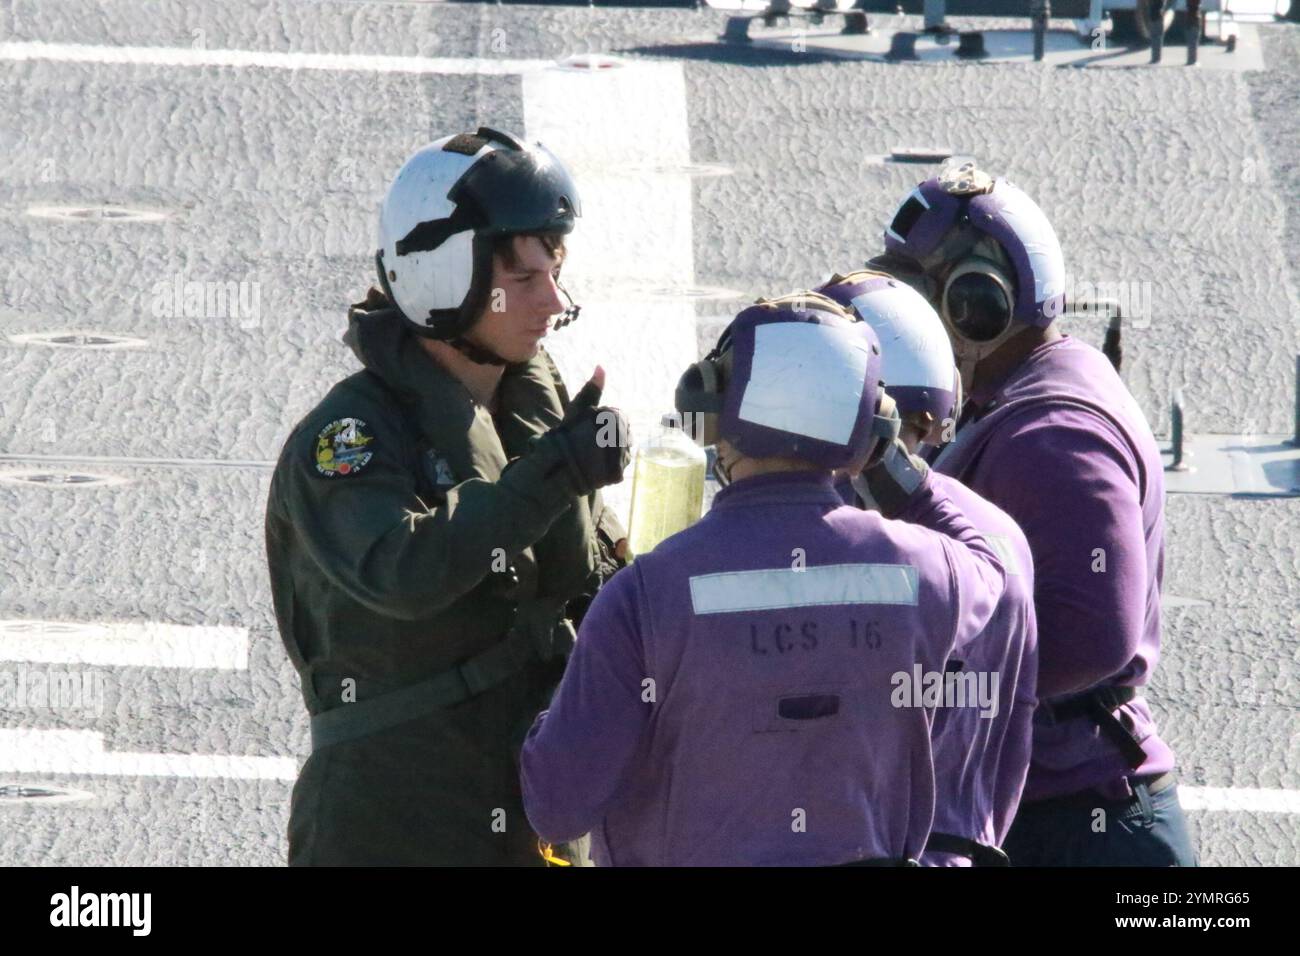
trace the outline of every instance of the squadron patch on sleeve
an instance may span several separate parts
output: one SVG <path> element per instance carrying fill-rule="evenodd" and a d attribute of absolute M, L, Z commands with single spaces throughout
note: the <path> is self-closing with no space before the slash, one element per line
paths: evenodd
<path fill-rule="evenodd" d="M 373 455 L 371 448 L 373 436 L 363 433 L 367 423 L 359 419 L 349 417 L 336 420 L 327 425 L 318 435 L 315 450 L 315 465 L 318 472 L 327 477 L 351 475 L 359 471 L 369 462 Z"/>

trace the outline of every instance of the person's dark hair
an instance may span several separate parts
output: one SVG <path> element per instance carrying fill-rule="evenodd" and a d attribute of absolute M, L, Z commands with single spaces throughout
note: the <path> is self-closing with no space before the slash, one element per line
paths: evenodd
<path fill-rule="evenodd" d="M 499 258 L 507 268 L 514 268 L 518 263 L 513 240 L 518 237 L 532 236 L 539 239 L 549 254 L 556 255 L 563 262 L 566 253 L 565 240 L 565 234 L 550 232 L 538 232 L 536 233 L 521 233 L 495 237 L 493 241 L 492 250 L 494 256 Z"/>

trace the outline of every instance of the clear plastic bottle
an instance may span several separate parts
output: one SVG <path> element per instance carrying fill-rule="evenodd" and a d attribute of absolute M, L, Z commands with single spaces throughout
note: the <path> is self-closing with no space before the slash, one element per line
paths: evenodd
<path fill-rule="evenodd" d="M 634 464 L 630 511 L 628 548 L 631 555 L 643 554 L 652 550 L 664 539 L 687 528 L 700 518 L 702 511 L 707 454 L 694 441 L 674 424 L 677 416 L 665 415 L 655 433 L 647 443 L 638 449 Z"/>

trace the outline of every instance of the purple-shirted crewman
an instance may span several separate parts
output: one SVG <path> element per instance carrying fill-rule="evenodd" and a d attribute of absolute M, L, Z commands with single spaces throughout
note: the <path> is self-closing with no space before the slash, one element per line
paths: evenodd
<path fill-rule="evenodd" d="M 1158 735 L 1149 705 L 1138 693 L 1158 661 L 1164 542 L 1162 461 L 1148 423 L 1108 360 L 1097 350 L 1056 330 L 1053 321 L 1064 309 L 1065 264 L 1055 232 L 1033 199 L 1003 178 L 994 179 L 970 163 L 950 162 L 939 176 L 920 184 L 903 200 L 885 233 L 886 253 L 868 264 L 908 282 L 933 304 L 949 334 L 967 397 L 954 439 L 931 460 L 936 470 L 953 476 L 1012 516 L 1027 537 L 1033 554 L 1039 647 L 1038 710 L 1035 716 L 1032 758 L 1022 803 L 1003 846 L 1016 865 L 1197 865 L 1173 778 L 1174 754 Z"/>
<path fill-rule="evenodd" d="M 615 575 L 592 602 L 552 706 L 536 719 L 521 753 L 521 776 L 527 817 L 542 838 L 559 843 L 591 831 L 593 860 L 601 865 L 910 865 L 922 854 L 935 810 L 930 725 L 934 710 L 913 687 L 916 678 L 941 674 L 951 653 L 962 654 L 989 624 L 1005 585 L 1001 558 L 898 438 L 898 414 L 879 383 L 879 341 L 870 327 L 827 298 L 806 292 L 748 307 L 735 318 L 711 353 L 685 373 L 677 389 L 676 404 L 698 441 L 717 445 L 715 472 L 723 486 L 706 516 Z M 881 505 L 880 515 L 844 504 L 831 483 L 834 469 L 847 469 Z"/>
<path fill-rule="evenodd" d="M 959 657 L 950 658 L 947 671 L 962 692 L 952 707 L 938 707 L 931 732 L 936 790 L 935 818 L 922 865 L 1007 865 L 1007 857 L 1000 849 L 1020 802 L 1029 765 L 1038 663 L 1033 596 L 1033 565 L 1028 543 L 1015 522 L 1004 512 L 947 475 L 930 474 L 1001 554 L 1007 576 L 1005 592 L 990 623 Z M 961 385 L 946 332 L 935 310 L 910 286 L 880 272 L 862 271 L 843 276 L 837 275 L 817 290 L 845 306 L 874 329 L 882 345 L 882 377 L 902 419 L 900 438 L 913 453 L 923 443 L 940 446 L 951 436 L 961 401 Z"/>

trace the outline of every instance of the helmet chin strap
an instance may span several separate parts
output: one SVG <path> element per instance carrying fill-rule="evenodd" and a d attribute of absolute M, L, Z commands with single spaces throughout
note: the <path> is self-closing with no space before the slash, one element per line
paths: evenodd
<path fill-rule="evenodd" d="M 724 463 L 721 452 L 716 445 L 713 466 L 713 473 L 718 482 L 721 487 L 726 487 L 732 482 L 732 474 L 736 461 L 729 463 Z"/>
<path fill-rule="evenodd" d="M 444 341 L 475 364 L 494 366 L 504 366 L 510 363 L 490 349 L 472 342 L 462 336 Z"/>
<path fill-rule="evenodd" d="M 897 413 L 896 401 L 885 391 L 880 393 L 871 426 L 871 432 L 876 440 L 866 460 L 867 465 L 874 464 L 885 452 L 895 439 L 899 437 L 901 429 L 901 421 Z"/>
<path fill-rule="evenodd" d="M 979 356 L 975 355 L 963 355 L 958 361 L 958 369 L 963 392 L 969 394 L 972 389 L 974 378 L 975 368 L 978 363 Z"/>

